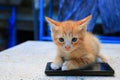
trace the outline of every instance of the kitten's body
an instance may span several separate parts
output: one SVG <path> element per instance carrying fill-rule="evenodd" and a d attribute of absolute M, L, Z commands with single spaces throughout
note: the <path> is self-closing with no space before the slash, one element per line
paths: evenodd
<path fill-rule="evenodd" d="M 80 68 L 80 69 L 85 67 L 96 62 L 97 57 L 102 57 L 100 58 L 105 59 L 99 54 L 100 50 L 100 47 L 98 39 L 93 36 L 92 34 L 87 32 L 86 29 L 88 23 L 91 17 L 92 16 L 88 16 L 88 17 L 82 20 L 78 21 L 74 22 L 76 21 L 69 21 L 61 22 L 57 22 L 49 18 L 46 18 L 49 23 L 51 24 L 51 28 L 53 40 L 57 46 L 58 47 L 57 54 L 54 61 L 53 62 L 51 66 L 52 69 L 57 69 L 61 67 L 62 67 L 62 70 L 69 70 L 76 69 Z M 60 39 L 61 37 L 62 39 L 62 40 Z"/>

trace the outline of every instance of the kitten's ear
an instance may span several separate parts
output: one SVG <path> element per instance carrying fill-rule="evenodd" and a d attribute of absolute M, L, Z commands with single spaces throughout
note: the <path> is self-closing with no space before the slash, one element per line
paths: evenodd
<path fill-rule="evenodd" d="M 46 21 L 50 24 L 51 30 L 53 32 L 57 30 L 59 25 L 59 22 L 56 21 L 50 18 L 46 17 L 45 16 Z"/>
<path fill-rule="evenodd" d="M 92 17 L 92 15 L 90 15 L 88 16 L 83 19 L 79 21 L 77 21 L 77 25 L 78 24 L 80 28 L 78 29 L 83 30 L 81 29 L 86 30 L 87 30 L 87 27 Z"/>

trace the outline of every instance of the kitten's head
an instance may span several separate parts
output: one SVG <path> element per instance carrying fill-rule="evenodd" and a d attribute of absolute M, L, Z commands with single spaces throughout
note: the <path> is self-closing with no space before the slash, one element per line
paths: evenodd
<path fill-rule="evenodd" d="M 80 46 L 80 43 L 81 45 L 84 39 L 84 36 L 86 32 L 87 25 L 91 18 L 91 16 L 89 16 L 79 21 L 70 21 L 58 22 L 54 20 L 47 17 L 46 18 L 47 22 L 50 24 L 51 28 L 51 33 L 53 40 L 60 49 L 66 52 L 70 52 L 76 49 Z"/>

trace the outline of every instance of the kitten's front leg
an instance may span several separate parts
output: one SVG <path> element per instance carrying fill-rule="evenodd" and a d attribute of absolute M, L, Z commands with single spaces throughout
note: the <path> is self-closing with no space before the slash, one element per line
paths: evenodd
<path fill-rule="evenodd" d="M 93 55 L 86 55 L 86 56 L 79 58 L 75 58 L 71 60 L 65 61 L 62 66 L 62 69 L 63 71 L 66 70 L 81 69 L 95 62 L 96 60 L 95 56 Z"/>
<path fill-rule="evenodd" d="M 78 63 L 74 60 L 67 60 L 69 61 L 65 61 L 62 66 L 62 71 L 67 70 L 78 69 L 79 67 Z"/>
<path fill-rule="evenodd" d="M 51 68 L 55 70 L 59 69 L 61 67 L 63 63 L 63 61 L 61 57 L 60 56 L 56 56 L 54 60 L 51 65 Z"/>

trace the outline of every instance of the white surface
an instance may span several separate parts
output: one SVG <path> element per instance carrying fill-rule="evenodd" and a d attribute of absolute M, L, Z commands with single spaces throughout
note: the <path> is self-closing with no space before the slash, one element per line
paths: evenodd
<path fill-rule="evenodd" d="M 0 53 L 0 80 L 120 80 L 120 44 L 102 44 L 101 51 L 102 54 L 107 57 L 108 61 L 108 62 L 115 71 L 115 77 L 79 77 L 81 76 L 73 77 L 59 77 L 50 77 L 45 75 L 44 72 L 47 61 L 48 62 L 52 61 L 54 57 L 56 52 L 55 49 L 55 45 L 51 42 L 44 42 L 32 41 L 28 41 L 24 43 L 14 47 L 1 52 Z"/>

